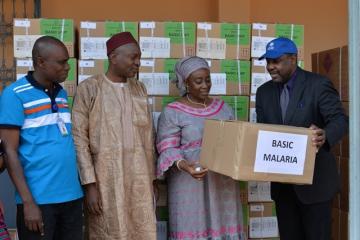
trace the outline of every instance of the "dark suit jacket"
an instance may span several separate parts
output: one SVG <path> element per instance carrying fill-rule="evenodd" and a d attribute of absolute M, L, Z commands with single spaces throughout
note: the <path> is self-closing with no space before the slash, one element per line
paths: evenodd
<path fill-rule="evenodd" d="M 284 124 L 282 119 L 280 105 L 280 88 L 279 84 L 272 81 L 267 82 L 258 88 L 256 96 L 256 103 L 257 123 L 281 124 L 308 128 L 312 123 L 326 131 L 326 141 L 317 154 L 316 157 L 313 181 L 313 185 L 294 185 L 295 192 L 302 203 L 308 204 L 327 201 L 332 199 L 340 187 L 340 180 L 336 164 L 335 158 L 330 152 L 330 148 L 335 144 L 346 134 L 348 127 L 348 119 L 344 112 L 337 92 L 330 81 L 324 77 L 298 68 L 284 122 Z M 272 199 L 276 200 L 280 188 L 282 184 L 278 183 L 272 183 L 271 188 Z"/>

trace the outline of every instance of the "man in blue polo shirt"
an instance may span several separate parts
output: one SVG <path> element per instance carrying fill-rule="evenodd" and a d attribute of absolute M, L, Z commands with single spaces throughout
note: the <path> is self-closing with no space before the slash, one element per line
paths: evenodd
<path fill-rule="evenodd" d="M 0 131 L 7 156 L 6 164 L 10 176 L 16 188 L 17 218 L 18 235 L 20 239 L 70 239 L 75 240 L 82 239 L 82 199 L 83 195 L 77 171 L 76 159 L 73 141 L 71 133 L 71 120 L 67 102 L 67 94 L 59 83 L 63 82 L 67 78 L 69 67 L 67 62 L 69 58 L 67 50 L 62 42 L 53 37 L 45 36 L 38 39 L 35 43 L 32 52 L 34 71 L 29 73 L 6 88 L 3 92 L 0 99 Z"/>

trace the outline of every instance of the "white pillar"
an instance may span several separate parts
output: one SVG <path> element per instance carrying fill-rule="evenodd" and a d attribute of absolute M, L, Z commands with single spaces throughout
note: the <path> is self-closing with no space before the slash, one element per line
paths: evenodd
<path fill-rule="evenodd" d="M 350 124 L 350 162 L 349 167 L 350 179 L 349 216 L 349 240 L 360 240 L 360 133 L 360 108 L 359 104 L 360 94 L 360 44 L 360 0 L 349 0 L 348 4 L 349 10 L 349 82 L 350 106 L 349 110 Z"/>

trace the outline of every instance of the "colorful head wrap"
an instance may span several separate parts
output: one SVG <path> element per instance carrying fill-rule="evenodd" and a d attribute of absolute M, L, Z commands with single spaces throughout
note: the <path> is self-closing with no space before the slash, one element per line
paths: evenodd
<path fill-rule="evenodd" d="M 175 66 L 175 71 L 177 79 L 176 80 L 176 84 L 182 96 L 186 91 L 185 85 L 184 83 L 187 78 L 194 72 L 200 69 L 210 69 L 208 64 L 206 60 L 202 58 L 195 56 L 189 56 L 191 57 L 186 57 L 180 60 Z"/>

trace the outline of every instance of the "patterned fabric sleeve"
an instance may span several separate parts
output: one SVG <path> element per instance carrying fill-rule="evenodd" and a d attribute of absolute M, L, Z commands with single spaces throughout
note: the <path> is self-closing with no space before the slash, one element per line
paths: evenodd
<path fill-rule="evenodd" d="M 168 169 L 178 160 L 184 159 L 181 153 L 180 148 L 181 129 L 178 123 L 177 124 L 176 112 L 166 107 L 160 115 L 158 123 L 158 128 L 156 145 L 159 155 L 157 163 L 157 170 L 156 172 L 157 178 L 161 178 Z"/>
<path fill-rule="evenodd" d="M 77 159 L 81 184 L 84 185 L 96 182 L 95 170 L 93 160 L 90 152 L 89 125 L 89 115 L 93 98 L 91 92 L 87 86 L 88 82 L 84 82 L 78 86 L 74 100 L 72 112 L 72 130 L 74 141 L 76 147 Z M 92 79 L 88 79 L 90 80 L 85 81 L 92 81 Z"/>

